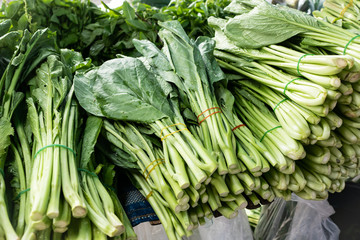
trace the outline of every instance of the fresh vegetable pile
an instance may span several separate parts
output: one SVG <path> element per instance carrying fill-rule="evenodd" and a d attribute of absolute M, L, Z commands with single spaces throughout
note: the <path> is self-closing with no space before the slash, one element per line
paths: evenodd
<path fill-rule="evenodd" d="M 326 4 L 323 11 L 314 13 L 317 18 L 287 7 L 271 5 L 264 1 L 240 0 L 218 4 L 199 1 L 184 9 L 186 2 L 174 2 L 160 10 L 141 3 L 132 8 L 126 1 L 120 8 L 102 11 L 89 1 L 47 1 L 31 0 L 3 4 L 0 22 L 0 67 L 2 75 L 0 86 L 0 130 L 3 137 L 0 141 L 0 209 L 0 239 L 51 239 L 101 239 L 112 238 L 131 239 L 136 237 L 116 195 L 114 182 L 115 166 L 125 169 L 133 183 L 150 203 L 163 225 L 169 239 L 181 239 L 211 218 L 216 211 L 228 218 L 236 217 L 239 209 L 273 201 L 277 196 L 289 200 L 293 192 L 302 198 L 315 200 L 326 199 L 329 192 L 341 192 L 348 178 L 359 175 L 360 141 L 360 41 L 356 21 L 348 14 L 355 5 L 346 2 L 341 22 L 328 16 L 336 16 L 335 5 Z"/>

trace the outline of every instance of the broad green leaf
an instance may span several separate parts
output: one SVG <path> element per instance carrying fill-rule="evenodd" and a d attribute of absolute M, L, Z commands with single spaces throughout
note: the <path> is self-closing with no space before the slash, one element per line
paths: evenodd
<path fill-rule="evenodd" d="M 178 21 L 167 21 L 165 22 L 159 22 L 159 25 L 165 29 L 166 29 L 171 32 L 175 34 L 177 37 L 181 38 L 184 42 L 189 43 L 190 43 L 190 40 L 188 36 L 181 25 L 180 25 Z"/>
<path fill-rule="evenodd" d="M 6 20 L 0 22 L 0 37 L 1 37 L 7 33 L 8 33 L 9 30 L 11 26 L 11 21 L 10 19 L 6 19 Z"/>
<path fill-rule="evenodd" d="M 226 79 L 225 75 L 218 64 L 213 54 L 215 46 L 215 42 L 214 40 L 207 37 L 200 37 L 196 40 L 195 44 L 198 48 L 201 54 L 202 58 L 203 61 L 206 67 L 206 68 L 211 85 L 212 85 L 216 82 Z"/>
<path fill-rule="evenodd" d="M 104 166 L 103 167 L 101 170 L 101 176 L 102 182 L 108 186 L 112 186 L 113 185 L 113 181 L 116 173 L 114 169 L 116 165 L 108 164 Z"/>
<path fill-rule="evenodd" d="M 156 45 L 149 41 L 145 40 L 140 40 L 134 39 L 133 42 L 135 47 L 142 55 L 146 57 L 149 62 L 150 60 L 150 65 L 154 65 L 158 68 L 159 68 L 163 70 L 170 70 L 172 69 L 170 64 L 166 56 L 161 50 L 156 47 Z"/>
<path fill-rule="evenodd" d="M 103 124 L 103 120 L 99 117 L 89 116 L 86 122 L 83 138 L 81 154 L 80 167 L 83 168 L 87 169 L 88 168 L 88 164 L 91 158 L 91 157 L 95 150 L 95 146 Z"/>
<path fill-rule="evenodd" d="M 171 21 L 172 24 L 166 24 L 167 29 L 162 29 L 159 34 L 165 43 L 166 52 L 167 52 L 169 60 L 173 66 L 174 70 L 184 81 L 184 85 L 189 89 L 194 90 L 198 90 L 197 86 L 199 78 L 197 70 L 197 66 L 195 60 L 194 51 L 193 46 L 191 46 L 188 38 L 182 28 L 178 21 Z M 180 36 L 173 34 L 179 32 Z M 166 30 L 171 29 L 172 31 Z"/>
<path fill-rule="evenodd" d="M 59 61 L 57 56 L 52 55 L 48 57 L 47 61 L 42 64 L 36 71 L 36 77 L 32 79 L 29 83 L 31 87 L 31 94 L 37 101 L 46 115 L 47 111 L 52 111 L 52 106 L 48 106 L 48 99 L 50 95 L 52 97 L 52 101 L 56 102 L 60 101 L 65 98 L 66 90 L 61 88 L 63 84 L 59 83 L 63 75 L 63 71 L 64 67 L 63 63 Z"/>
<path fill-rule="evenodd" d="M 96 35 L 92 33 L 94 32 L 85 29 L 85 30 L 82 31 L 80 40 L 84 42 L 86 47 L 87 46 L 88 46 L 95 40 L 96 36 Z"/>
<path fill-rule="evenodd" d="M 142 30 L 145 31 L 149 30 L 150 25 L 149 25 L 146 23 L 142 21 L 135 19 L 131 20 L 126 20 L 127 24 L 134 28 L 138 30 Z"/>
<path fill-rule="evenodd" d="M 12 31 L 0 37 L 0 58 L 6 59 L 9 63 L 11 59 L 21 38 L 21 33 L 18 31 Z M 1 74 L 3 73 L 1 72 L 0 72 Z"/>
<path fill-rule="evenodd" d="M 166 96 L 160 85 L 153 74 L 147 70 L 143 63 L 138 59 L 126 57 L 125 58 L 109 60 L 102 65 L 94 72 L 95 70 L 90 71 L 85 74 L 77 74 L 75 77 L 75 93 L 82 107 L 89 112 L 98 116 L 105 116 L 113 119 L 122 120 L 126 120 L 142 122 L 151 122 L 166 117 L 174 118 L 174 114 Z M 80 89 L 86 86 L 86 90 Z M 94 107 L 94 102 L 97 105 Z"/>
<path fill-rule="evenodd" d="M 6 14 L 6 17 L 9 19 L 13 18 L 21 8 L 23 3 L 19 1 L 12 1 L 8 3 L 8 5 L 5 10 Z"/>
<path fill-rule="evenodd" d="M 183 117 L 186 119 L 188 120 L 186 121 L 190 121 L 194 124 L 198 124 L 198 121 L 196 116 L 191 109 L 187 108 L 185 108 L 182 113 Z"/>
<path fill-rule="evenodd" d="M 238 55 L 242 56 L 241 51 L 242 48 L 237 47 L 225 34 L 223 31 L 226 25 L 227 21 L 227 20 L 219 18 L 211 17 L 208 19 L 208 23 L 215 31 L 215 37 L 213 38 L 216 42 L 216 49 L 222 50 L 228 52 Z"/>
<path fill-rule="evenodd" d="M 151 67 L 150 71 L 151 71 L 155 74 L 160 85 L 166 95 L 169 95 L 173 90 L 172 86 L 167 82 L 172 82 L 179 88 L 184 90 L 183 84 L 176 74 L 174 73 L 170 64 L 165 54 L 160 50 L 154 44 L 149 41 L 145 40 L 139 40 L 133 39 L 134 45 L 138 52 L 140 52 L 146 59 L 148 63 Z"/>
<path fill-rule="evenodd" d="M 65 36 L 61 39 L 59 44 L 61 48 L 62 47 L 65 47 L 71 45 L 69 44 L 74 44 L 78 42 L 79 40 L 79 38 L 77 34 L 75 33 L 71 33 Z"/>
<path fill-rule="evenodd" d="M 55 47 L 55 35 L 49 32 L 47 28 L 42 30 L 39 30 L 30 36 L 27 30 L 25 30 L 23 39 L 20 44 L 20 51 L 24 56 L 20 66 L 21 74 L 21 78 L 14 80 L 20 80 L 20 83 L 25 80 L 32 70 L 38 66 L 40 62 L 41 62 L 45 59 L 50 55 L 56 53 L 57 51 Z"/>
<path fill-rule="evenodd" d="M 87 69 L 91 67 L 91 59 L 86 59 L 85 61 L 80 53 L 73 50 L 67 49 L 61 49 L 61 60 L 64 64 L 66 67 L 65 71 L 66 70 L 70 69 L 70 71 L 68 71 L 72 78 L 73 73 L 77 70 L 82 69 L 82 70 Z"/>
<path fill-rule="evenodd" d="M 94 43 L 90 48 L 89 54 L 92 58 L 92 56 L 97 56 L 105 47 L 104 42 L 101 40 L 95 42 Z"/>
<path fill-rule="evenodd" d="M 160 21 L 165 22 L 163 21 L 168 21 L 172 20 L 171 16 L 167 15 L 168 14 L 159 13 L 155 13 L 153 16 L 154 18 Z"/>
<path fill-rule="evenodd" d="M 92 88 L 96 80 L 97 76 L 97 69 L 92 69 L 92 70 L 82 73 L 84 72 L 77 72 L 74 78 L 74 84 L 75 94 L 80 104 L 87 112 L 96 116 L 103 117 L 105 117 L 104 116 L 100 108 L 100 104 L 95 97 Z"/>
<path fill-rule="evenodd" d="M 130 5 L 127 1 L 125 1 L 122 6 L 123 10 L 123 13 L 126 19 L 129 20 L 134 20 L 135 18 L 135 11 Z"/>
<path fill-rule="evenodd" d="M 20 30 L 24 30 L 28 27 L 29 21 L 27 15 L 24 13 L 19 19 L 17 25 L 17 29 Z"/>
<path fill-rule="evenodd" d="M 103 113 L 110 118 L 121 120 L 128 120 L 144 122 L 151 122 L 166 117 L 173 117 L 173 113 L 166 97 L 154 75 L 149 72 L 140 60 L 133 58 L 112 59 L 100 66 L 97 75 L 97 79 L 93 88 L 93 91 L 100 104 Z"/>
<path fill-rule="evenodd" d="M 253 8 L 262 3 L 263 3 L 263 0 L 233 0 L 235 1 L 231 1 L 229 5 L 223 9 L 226 11 L 238 15 L 242 14 L 247 13 L 253 9 Z"/>
<path fill-rule="evenodd" d="M 248 13 L 236 16 L 228 21 L 225 27 L 224 31 L 227 37 L 234 42 L 237 46 L 245 48 L 259 48 L 268 45 L 282 42 L 300 33 L 308 31 L 308 27 L 326 30 L 327 29 L 322 22 L 307 14 L 291 8 L 276 6 L 274 6 L 264 1 Z"/>

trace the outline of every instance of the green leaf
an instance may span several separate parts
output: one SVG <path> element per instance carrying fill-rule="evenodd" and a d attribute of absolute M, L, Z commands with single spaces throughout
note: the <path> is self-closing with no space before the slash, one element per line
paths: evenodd
<path fill-rule="evenodd" d="M 28 106 L 28 110 L 27 119 L 34 135 L 35 139 L 37 142 L 41 142 L 41 135 L 40 131 L 39 122 L 40 122 L 38 114 L 33 98 L 27 98 L 26 101 Z"/>
<path fill-rule="evenodd" d="M 150 25 L 149 25 L 146 23 L 142 21 L 135 19 L 131 19 L 133 20 L 126 20 L 126 23 L 132 27 L 138 30 L 142 30 L 145 31 L 149 30 Z"/>
<path fill-rule="evenodd" d="M 21 38 L 21 33 L 17 31 L 13 31 L 8 33 L 7 33 L 0 37 L 0 48 L 9 48 L 13 50 L 15 50 L 16 46 Z"/>
<path fill-rule="evenodd" d="M 166 95 L 168 95 L 174 91 L 172 87 L 168 82 L 174 83 L 177 87 L 184 90 L 183 84 L 176 74 L 174 73 L 170 64 L 165 54 L 160 50 L 154 44 L 149 41 L 145 40 L 137 40 L 135 39 L 133 40 L 135 48 L 146 58 L 147 63 L 151 66 L 150 70 L 155 74 L 160 85 Z"/>
<path fill-rule="evenodd" d="M 98 142 L 97 147 L 106 158 L 115 165 L 125 169 L 139 169 L 139 166 L 136 164 L 137 160 L 133 155 L 122 149 L 126 149 L 121 145 L 122 146 L 112 145 L 116 142 L 121 144 L 112 134 L 106 133 L 105 137 L 108 141 L 105 141 L 104 137 L 99 138 Z M 109 141 L 108 143 L 109 140 L 111 142 L 109 145 Z"/>
<path fill-rule="evenodd" d="M 23 101 L 24 97 L 24 93 L 22 92 L 14 92 L 14 94 L 12 96 L 10 113 L 9 115 L 11 120 L 11 118 L 17 106 Z"/>
<path fill-rule="evenodd" d="M 61 60 L 65 66 L 65 71 L 66 71 L 69 78 L 73 78 L 73 73 L 77 70 L 85 71 L 85 69 L 89 69 L 91 66 L 91 59 L 87 58 L 89 59 L 84 60 L 81 54 L 82 53 L 77 52 L 73 50 L 65 49 L 61 49 Z"/>
<path fill-rule="evenodd" d="M 113 181 L 116 173 L 114 169 L 115 165 L 111 165 L 107 164 L 108 165 L 103 166 L 102 171 L 101 169 L 102 182 L 108 186 L 112 186 L 113 185 Z"/>
<path fill-rule="evenodd" d="M 75 94 L 80 104 L 87 112 L 96 116 L 103 117 L 104 117 L 100 107 L 100 104 L 97 99 L 96 99 L 92 90 L 92 88 L 96 80 L 97 76 L 97 70 L 96 68 L 86 72 L 77 72 L 74 78 L 74 84 Z"/>
<path fill-rule="evenodd" d="M 78 43 L 79 39 L 78 34 L 76 33 L 70 33 L 68 34 L 62 38 L 61 37 L 60 44 L 59 42 L 60 47 L 66 47 L 72 44 Z"/>
<path fill-rule="evenodd" d="M 83 138 L 81 154 L 80 167 L 83 168 L 88 169 L 88 164 L 91 159 L 91 157 L 94 152 L 96 143 L 99 135 L 103 124 L 103 120 L 100 118 L 92 116 L 89 116 L 86 122 Z"/>
<path fill-rule="evenodd" d="M 0 142 L 0 168 L 4 168 L 5 159 L 6 159 L 7 150 L 11 142 L 10 139 L 10 135 L 11 137 L 14 133 L 14 131 L 9 120 L 6 118 L 2 117 L 1 119 L 0 117 L 0 137 L 1 135 Z"/>
<path fill-rule="evenodd" d="M 210 82 L 212 84 L 221 80 L 223 80 L 227 77 L 225 75 L 218 64 L 213 54 L 215 46 L 215 42 L 214 40 L 207 37 L 200 37 L 196 40 L 195 44 L 198 48 L 201 54 L 202 58 L 203 62 L 204 61 Z"/>
<path fill-rule="evenodd" d="M 327 30 L 327 27 L 324 27 L 324 23 L 305 13 L 303 13 L 295 9 L 288 8 L 286 7 L 274 6 L 264 1 L 248 13 L 237 16 L 228 21 L 224 29 L 225 35 L 239 47 L 248 48 L 258 48 L 272 44 L 276 44 L 284 41 L 300 33 L 308 31 L 307 26 Z"/>
<path fill-rule="evenodd" d="M 85 44 L 85 46 L 89 46 L 95 39 L 97 35 L 95 34 L 92 33 L 94 32 L 85 29 L 85 30 L 82 31 L 80 40 L 84 42 Z"/>
<path fill-rule="evenodd" d="M 169 21 L 171 22 L 160 23 L 160 25 L 167 27 L 160 31 L 159 35 L 163 40 L 165 44 L 165 50 L 172 65 L 175 71 L 184 81 L 184 85 L 189 89 L 194 90 L 198 89 L 197 85 L 199 77 L 197 70 L 197 66 L 195 62 L 195 59 L 193 46 L 190 45 L 190 41 L 186 34 L 182 28 L 179 22 L 175 21 Z"/>
<path fill-rule="evenodd" d="M 89 55 L 92 57 L 93 56 L 97 56 L 105 47 L 104 42 L 101 40 L 97 41 L 90 47 Z"/>
<path fill-rule="evenodd" d="M 26 14 L 24 13 L 19 19 L 17 25 L 17 29 L 20 30 L 25 30 L 28 26 L 29 22 L 28 24 L 28 18 Z"/>
<path fill-rule="evenodd" d="M 171 66 L 166 56 L 161 50 L 156 47 L 156 45 L 151 42 L 147 40 L 140 40 L 134 39 L 133 42 L 136 49 L 144 56 L 145 56 L 150 63 L 150 65 L 153 65 L 160 69 L 165 70 L 172 70 Z"/>
<path fill-rule="evenodd" d="M 127 1 L 125 1 L 122 6 L 123 10 L 123 13 L 125 17 L 128 21 L 134 20 L 135 18 L 135 11 L 130 5 Z"/>
<path fill-rule="evenodd" d="M 221 107 L 222 111 L 231 122 L 234 122 L 233 117 L 233 108 L 235 99 L 231 92 L 220 83 L 218 84 L 216 84 L 215 90 L 217 99 L 219 104 Z"/>
<path fill-rule="evenodd" d="M 89 112 L 94 114 L 98 112 L 94 107 L 94 101 L 88 101 L 84 99 L 94 99 L 100 104 L 96 104 L 100 109 L 102 114 L 97 114 L 99 117 L 103 115 L 110 118 L 120 120 L 126 120 L 142 122 L 151 122 L 166 117 L 174 118 L 174 114 L 166 96 L 160 85 L 153 74 L 147 70 L 143 63 L 139 59 L 125 57 L 127 58 L 116 59 L 110 60 L 106 62 L 98 68 L 97 73 L 90 73 L 91 79 L 86 79 L 88 74 L 84 75 L 79 74 L 75 76 L 75 93 L 82 107 Z M 79 85 L 88 85 L 93 84 L 92 89 L 84 90 L 79 89 Z"/>
<path fill-rule="evenodd" d="M 262 3 L 263 3 L 263 0 L 234 0 L 236 1 L 231 1 L 229 5 L 224 8 L 225 11 L 238 15 L 242 14 L 247 13 L 253 9 L 253 8 Z"/>
<path fill-rule="evenodd" d="M 6 19 L 6 20 L 0 22 L 0 37 L 1 37 L 7 33 L 8 33 L 8 32 L 10 29 L 11 25 L 11 21 L 10 19 Z"/>
<path fill-rule="evenodd" d="M 23 71 L 21 73 L 20 83 L 25 80 L 27 76 L 31 73 L 32 70 L 38 66 L 40 62 L 47 58 L 48 56 L 57 52 L 57 50 L 55 47 L 55 35 L 49 32 L 48 29 L 43 29 L 35 32 L 34 34 L 30 35 L 26 29 L 23 38 L 20 45 L 20 49 L 21 53 L 20 52 L 19 57 L 22 53 L 25 56 L 22 60 L 23 67 Z"/>
<path fill-rule="evenodd" d="M 17 13 L 22 6 L 20 5 L 24 4 L 20 1 L 11 1 L 10 3 L 9 1 L 7 8 L 5 9 L 6 13 L 6 17 L 9 19 L 13 18 Z"/>
<path fill-rule="evenodd" d="M 59 61 L 57 56 L 51 54 L 44 63 L 37 69 L 36 73 L 36 77 L 32 79 L 28 84 L 32 86 L 31 91 L 32 96 L 36 99 L 39 104 L 44 112 L 52 111 L 53 106 L 48 106 L 49 100 L 48 102 L 49 94 L 52 98 L 52 102 L 58 103 L 54 105 L 59 106 L 62 101 L 67 93 L 67 89 L 63 89 L 64 85 L 61 80 L 63 76 L 64 72 L 63 71 L 64 67 L 63 63 Z M 52 89 L 49 92 L 49 86 Z"/>
<path fill-rule="evenodd" d="M 163 22 L 166 21 L 170 21 L 172 19 L 171 16 L 170 16 L 166 14 L 160 13 L 156 13 L 153 15 L 153 19 L 154 18 L 158 20 Z"/>

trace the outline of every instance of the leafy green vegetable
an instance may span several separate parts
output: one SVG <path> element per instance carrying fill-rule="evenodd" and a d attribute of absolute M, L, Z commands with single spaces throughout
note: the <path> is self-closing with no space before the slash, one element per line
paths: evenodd
<path fill-rule="evenodd" d="M 153 74 L 149 72 L 141 61 L 133 58 L 124 58 L 120 59 L 115 59 L 108 61 L 95 70 L 91 70 L 83 74 L 76 74 L 75 81 L 76 90 L 80 90 L 76 94 L 82 105 L 85 109 L 90 109 L 90 113 L 93 108 L 94 101 L 82 100 L 88 97 L 87 93 L 91 92 L 94 97 L 99 104 L 99 107 L 102 114 L 99 116 L 106 116 L 112 118 L 124 120 L 147 122 L 151 122 L 166 117 L 174 118 L 174 114 L 164 92 Z M 83 92 L 84 81 L 94 84 L 89 91 Z M 90 77 L 95 80 L 89 82 Z"/>
<path fill-rule="evenodd" d="M 94 152 L 96 142 L 101 130 L 103 119 L 91 116 L 87 119 L 87 123 L 84 132 L 84 140 L 82 144 L 82 150 L 80 163 L 81 163 L 80 167 L 82 168 L 86 168 L 88 164 L 91 159 L 91 157 Z"/>
<path fill-rule="evenodd" d="M 264 1 L 249 12 L 235 17 L 229 20 L 226 24 L 224 31 L 227 37 L 240 47 L 251 48 L 257 48 L 282 42 L 300 33 L 308 31 L 310 29 L 315 29 L 317 28 L 326 31 L 328 30 L 323 22 L 319 21 L 305 13 L 303 13 L 297 10 L 285 7 L 275 7 Z"/>
<path fill-rule="evenodd" d="M 213 36 L 215 31 L 211 28 L 206 24 L 207 20 L 210 16 L 219 17 L 224 17 L 230 14 L 223 9 L 232 1 L 224 0 L 220 0 L 206 1 L 200 0 L 196 1 L 184 0 L 172 0 L 168 6 L 165 6 L 160 9 L 160 13 L 165 14 L 164 19 L 158 19 L 161 21 L 178 20 L 181 24 L 181 25 L 190 38 L 195 38 L 199 36 Z"/>

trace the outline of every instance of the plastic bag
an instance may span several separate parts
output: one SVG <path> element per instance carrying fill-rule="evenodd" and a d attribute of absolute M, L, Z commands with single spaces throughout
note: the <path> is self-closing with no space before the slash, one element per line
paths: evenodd
<path fill-rule="evenodd" d="M 264 209 L 258 225 L 255 230 L 254 236 L 255 240 L 295 240 L 299 239 L 306 240 L 335 240 L 339 239 L 340 230 L 334 222 L 330 218 L 331 215 L 335 213 L 333 207 L 329 204 L 327 200 L 319 201 L 305 200 L 293 194 L 292 196 L 292 200 L 287 202 L 284 200 L 279 198 L 274 201 L 271 205 Z"/>
<path fill-rule="evenodd" d="M 240 210 L 238 216 L 233 219 L 227 219 L 223 216 L 209 220 L 208 219 L 206 224 L 193 231 L 193 235 L 187 238 L 182 238 L 188 240 L 232 240 L 236 239 L 241 240 L 249 240 L 253 239 L 251 230 L 246 214 L 244 210 Z M 138 236 L 138 240 L 166 240 L 168 239 L 164 230 L 161 224 L 159 225 L 153 226 L 148 222 L 142 223 L 135 227 L 134 228 L 135 232 Z"/>

